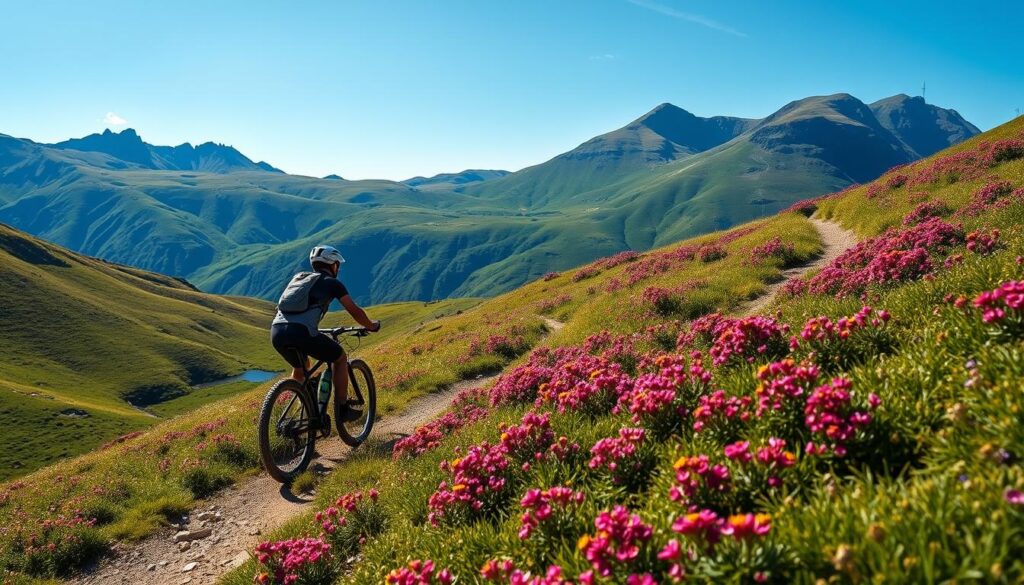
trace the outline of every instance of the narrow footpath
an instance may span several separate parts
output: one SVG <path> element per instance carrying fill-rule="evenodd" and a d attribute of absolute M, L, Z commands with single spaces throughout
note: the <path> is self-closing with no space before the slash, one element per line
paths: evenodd
<path fill-rule="evenodd" d="M 856 245 L 858 241 L 855 234 L 832 221 L 811 218 L 809 220 L 818 232 L 822 242 L 823 250 L 822 254 L 812 261 L 783 271 L 781 280 L 768 285 L 766 292 L 751 301 L 743 308 L 739 312 L 746 315 L 761 313 L 773 302 L 787 281 L 793 278 L 801 277 L 814 270 L 820 269 L 826 266 L 847 250 Z"/>

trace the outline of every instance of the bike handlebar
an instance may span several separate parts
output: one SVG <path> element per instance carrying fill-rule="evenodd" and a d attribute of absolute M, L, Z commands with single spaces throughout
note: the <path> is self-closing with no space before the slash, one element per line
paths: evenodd
<path fill-rule="evenodd" d="M 364 327 L 360 326 L 354 327 L 342 327 L 326 329 L 318 329 L 322 333 L 328 334 L 336 338 L 342 335 L 352 335 L 358 337 L 362 337 L 367 335 L 371 332 Z"/>

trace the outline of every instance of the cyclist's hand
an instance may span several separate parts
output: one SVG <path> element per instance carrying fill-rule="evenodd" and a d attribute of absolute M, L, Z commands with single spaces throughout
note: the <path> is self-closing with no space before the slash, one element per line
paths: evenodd
<path fill-rule="evenodd" d="M 380 331 L 381 327 L 381 323 L 378 319 L 378 321 L 372 321 L 373 327 L 368 329 L 372 332 L 376 332 Z"/>

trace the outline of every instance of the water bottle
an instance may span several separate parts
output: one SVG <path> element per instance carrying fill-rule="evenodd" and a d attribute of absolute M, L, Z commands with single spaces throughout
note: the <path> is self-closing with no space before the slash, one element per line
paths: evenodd
<path fill-rule="evenodd" d="M 332 383 L 330 370 L 328 369 L 322 373 L 320 379 L 318 396 L 319 410 L 323 413 L 325 409 L 330 396 Z"/>

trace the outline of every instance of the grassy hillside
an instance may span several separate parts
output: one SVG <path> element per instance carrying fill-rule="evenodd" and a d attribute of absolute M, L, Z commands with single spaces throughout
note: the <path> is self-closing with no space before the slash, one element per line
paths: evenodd
<path fill-rule="evenodd" d="M 594 138 L 547 162 L 496 179 L 476 181 L 472 172 L 407 183 L 310 178 L 265 171 L 232 149 L 209 144 L 181 150 L 146 145 L 133 133 L 97 135 L 51 147 L 0 135 L 0 219 L 40 237 L 78 251 L 163 273 L 184 276 L 205 291 L 272 298 L 314 245 L 329 242 L 340 247 L 349 259 L 345 284 L 363 302 L 497 296 L 553 270 L 564 270 L 626 249 L 643 250 L 770 215 L 799 200 L 873 178 L 892 165 L 913 160 L 939 143 L 971 135 L 974 129 L 953 112 L 898 97 L 877 106 L 886 119 L 883 126 L 869 106 L 845 94 L 795 101 L 764 121 L 724 117 L 701 118 L 666 103 L 624 127 Z"/>
<path fill-rule="evenodd" d="M 618 320 L 634 308 L 595 292 L 606 304 L 544 308 L 570 320 L 554 351 L 534 351 L 486 392 L 464 397 L 456 414 L 398 444 L 395 458 L 370 452 L 338 470 L 318 490 L 320 514 L 293 521 L 270 539 L 302 536 L 330 545 L 330 554 L 305 559 L 284 572 L 315 583 L 422 582 L 573 583 L 736 582 L 1016 583 L 1024 577 L 1024 433 L 1024 368 L 1024 117 L 930 159 L 889 172 L 877 182 L 801 205 L 796 213 L 818 213 L 860 233 L 865 239 L 819 272 L 787 283 L 770 316 L 735 318 L 709 314 L 688 323 L 675 322 L 686 305 L 695 295 L 690 265 L 672 275 L 683 292 L 655 328 Z M 232 574 L 228 583 L 243 583 L 279 568 L 282 544 L 260 548 L 264 556 Z M 727 258 L 763 258 L 780 245 L 729 249 Z M 789 220 L 800 226 L 800 215 L 786 214 L 754 227 L 748 238 Z M 624 335 L 599 333 L 605 322 Z M 665 298 L 645 288 L 646 299 Z"/>
<path fill-rule="evenodd" d="M 0 458 L 0 477 L 8 478 L 91 449 L 116 436 L 154 424 L 154 417 L 133 407 L 157 403 L 187 392 L 192 384 L 229 376 L 254 367 L 277 369 L 277 362 L 266 344 L 266 325 L 271 306 L 264 302 L 202 294 L 183 281 L 78 255 L 0 224 L 0 303 L 4 308 L 4 326 L 0 332 L 0 418 L 9 441 Z"/>

